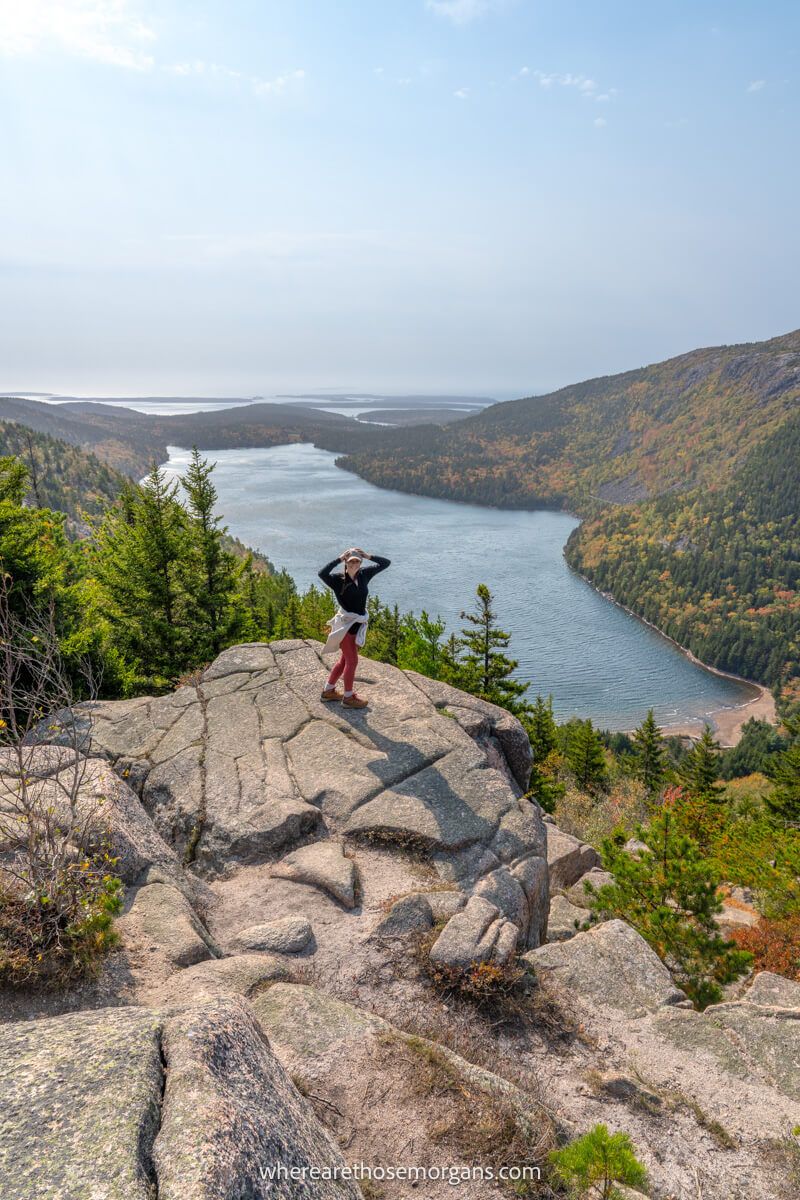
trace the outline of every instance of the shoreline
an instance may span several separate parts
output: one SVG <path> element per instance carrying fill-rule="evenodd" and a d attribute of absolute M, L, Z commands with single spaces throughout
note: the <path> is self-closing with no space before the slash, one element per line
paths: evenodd
<path fill-rule="evenodd" d="M 580 578 L 597 593 L 668 641 L 694 664 L 715 675 L 738 682 L 751 691 L 751 697 L 740 704 L 720 707 L 701 717 L 690 717 L 660 727 L 666 736 L 677 736 L 698 739 L 706 723 L 710 725 L 721 748 L 732 748 L 740 741 L 742 727 L 750 718 L 761 719 L 775 725 L 779 724 L 774 699 L 769 689 L 753 681 L 715 667 L 702 661 L 690 650 L 665 633 L 657 626 L 628 607 L 611 594 L 598 587 L 581 572 L 567 562 L 568 569 Z M 471 505 L 480 508 L 520 511 L 519 506 L 483 504 L 474 500 L 461 500 L 448 497 L 433 497 L 407 489 L 392 488 L 366 480 L 354 469 L 342 466 L 337 460 L 344 456 L 335 451 L 330 451 L 334 456 L 334 464 L 338 469 L 347 471 L 363 481 L 383 490 L 430 499 L 446 499 L 448 503 Z M 523 511 L 545 511 L 562 513 L 582 524 L 585 518 L 560 506 L 549 506 L 542 504 L 533 509 L 524 506 Z M 168 464 L 172 456 L 169 451 L 185 449 L 171 443 L 167 448 L 167 457 L 160 465 Z M 318 448 L 315 441 L 311 438 L 308 443 Z M 274 447 L 246 447 L 256 449 Z M 237 450 L 245 447 L 230 447 Z M 294 443 L 277 443 L 289 445 Z"/>
<path fill-rule="evenodd" d="M 733 680 L 746 686 L 752 693 L 751 698 L 737 705 L 722 706 L 701 717 L 692 717 L 660 727 L 666 736 L 677 736 L 695 739 L 700 737 L 705 724 L 709 724 L 721 749 L 730 749 L 738 744 L 744 724 L 751 718 L 763 720 L 775 725 L 779 724 L 774 697 L 767 687 L 730 672 L 726 672 L 702 661 L 690 650 L 665 633 L 654 624 L 631 609 L 609 593 L 599 588 L 588 578 L 568 563 L 569 568 L 599 594 L 668 641 L 693 663 L 703 669 L 722 678 Z"/>

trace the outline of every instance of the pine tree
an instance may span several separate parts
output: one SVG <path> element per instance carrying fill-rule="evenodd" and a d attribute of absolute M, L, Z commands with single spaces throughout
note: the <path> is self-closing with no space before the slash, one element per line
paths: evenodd
<path fill-rule="evenodd" d="M 391 607 L 382 603 L 379 599 L 373 597 L 368 600 L 369 623 L 366 647 L 371 658 L 396 665 L 408 618 L 401 617 L 398 605 Z"/>
<path fill-rule="evenodd" d="M 775 788 L 766 798 L 766 803 L 772 814 L 788 824 L 796 825 L 800 823 L 800 716 L 784 720 L 785 725 L 792 741 L 788 748 L 778 754 L 768 767 L 767 772 Z"/>
<path fill-rule="evenodd" d="M 634 1147 L 629 1135 L 619 1132 L 612 1135 L 605 1124 L 598 1124 L 584 1135 L 560 1149 L 550 1152 L 549 1159 L 560 1179 L 571 1188 L 577 1189 L 582 1196 L 590 1194 L 602 1200 L 612 1200 L 621 1193 L 614 1186 L 616 1182 L 638 1190 L 647 1185 L 647 1172 L 635 1156 Z"/>
<path fill-rule="evenodd" d="M 556 722 L 553 715 L 552 695 L 545 701 L 541 695 L 537 695 L 534 705 L 524 717 L 523 722 L 530 741 L 534 762 L 541 763 L 558 745 Z"/>
<path fill-rule="evenodd" d="M 289 597 L 288 602 L 282 613 L 278 616 L 275 627 L 275 640 L 300 638 L 304 636 L 303 627 L 303 616 L 300 601 L 295 593 Z"/>
<path fill-rule="evenodd" d="M 460 617 L 467 620 L 471 627 L 462 628 L 459 644 L 463 652 L 458 661 L 471 685 L 469 689 L 482 698 L 518 713 L 526 711 L 528 706 L 522 698 L 530 685 L 510 678 L 518 663 L 505 654 L 511 635 L 496 626 L 496 614 L 492 608 L 493 596 L 486 584 L 479 584 L 476 592 L 478 609 L 474 612 L 461 611 Z"/>
<path fill-rule="evenodd" d="M 633 775 L 642 782 L 649 797 L 656 796 L 665 782 L 667 774 L 667 766 L 666 749 L 662 733 L 655 720 L 653 709 L 649 709 L 645 719 L 632 735 L 633 751 Z"/>
<path fill-rule="evenodd" d="M 698 1007 L 703 1008 L 721 998 L 720 985 L 733 981 L 746 970 L 752 957 L 721 936 L 715 919 L 723 907 L 718 893 L 719 879 L 711 862 L 703 857 L 696 840 L 680 832 L 671 803 L 667 802 L 648 826 L 637 826 L 636 837 L 647 847 L 632 855 L 613 837 L 602 839 L 601 848 L 602 865 L 614 875 L 614 883 L 597 888 L 587 883 L 586 890 L 593 899 L 593 915 L 600 912 L 622 918 L 637 930 L 666 964 L 676 980 Z"/>
<path fill-rule="evenodd" d="M 194 657 L 199 661 L 207 661 L 217 656 L 223 647 L 230 644 L 244 634 L 246 625 L 244 604 L 238 589 L 241 569 L 234 555 L 223 547 L 224 528 L 215 513 L 218 496 L 211 477 L 215 465 L 202 458 L 194 446 L 190 463 L 181 485 L 186 495 L 188 509 L 191 519 L 189 525 L 190 539 L 197 561 L 190 564 L 185 581 L 193 602 L 188 609 L 194 627 Z"/>
<path fill-rule="evenodd" d="M 719 747 L 714 738 L 710 727 L 707 723 L 699 740 L 688 753 L 679 767 L 677 773 L 679 780 L 689 794 L 698 798 L 719 799 L 719 791 L 714 787 L 719 775 Z"/>
<path fill-rule="evenodd" d="M 192 663 L 184 581 L 192 554 L 188 516 L 176 497 L 178 483 L 168 483 L 164 472 L 155 466 L 142 485 L 125 490 L 119 503 L 106 513 L 95 538 L 94 564 L 101 593 L 100 606 L 113 624 L 115 640 L 125 655 L 132 659 L 141 681 L 157 687 L 167 685 Z"/>
<path fill-rule="evenodd" d="M 567 745 L 567 760 L 574 775 L 577 787 L 582 791 L 593 793 L 603 790 L 608 782 L 606 761 L 602 742 L 590 719 L 575 721 Z"/>
<path fill-rule="evenodd" d="M 398 665 L 404 669 L 411 669 L 434 679 L 441 679 L 446 661 L 446 649 L 443 645 L 442 640 L 445 630 L 445 623 L 440 619 L 432 619 L 424 608 L 419 617 L 410 616 L 404 630 L 403 637 L 398 655 Z"/>

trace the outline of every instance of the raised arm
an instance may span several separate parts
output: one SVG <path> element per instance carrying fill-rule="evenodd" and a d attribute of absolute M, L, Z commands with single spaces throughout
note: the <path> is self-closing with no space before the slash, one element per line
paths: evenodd
<path fill-rule="evenodd" d="M 318 576 L 324 583 L 330 587 L 334 587 L 335 579 L 332 573 L 334 569 L 341 561 L 341 557 L 336 557 L 327 564 L 318 572 Z"/>
<path fill-rule="evenodd" d="M 391 564 L 391 560 L 387 558 L 377 555 L 368 555 L 373 565 L 361 568 L 361 572 L 370 578 L 384 570 Z"/>

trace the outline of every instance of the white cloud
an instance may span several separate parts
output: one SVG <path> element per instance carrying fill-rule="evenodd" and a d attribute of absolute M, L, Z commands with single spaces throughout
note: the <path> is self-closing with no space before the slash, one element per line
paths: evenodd
<path fill-rule="evenodd" d="M 57 50 L 74 56 L 129 69 L 148 70 L 154 66 L 154 58 L 146 51 L 156 39 L 156 33 L 134 10 L 128 0 L 0 0 L 0 53 L 14 57 L 32 56 L 42 51 Z"/>
<path fill-rule="evenodd" d="M 290 88 L 302 85 L 305 78 L 305 71 L 301 69 L 295 69 L 268 80 L 256 78 L 252 80 L 254 92 L 259 96 L 274 96 L 283 94 Z"/>
<path fill-rule="evenodd" d="M 533 74 L 543 89 L 549 90 L 555 86 L 569 88 L 573 88 L 586 99 L 598 103 L 608 103 L 617 95 L 617 88 L 607 88 L 602 91 L 598 91 L 599 86 L 595 80 L 589 77 L 579 74 L 536 71 Z"/>
<path fill-rule="evenodd" d="M 746 89 L 748 93 L 752 93 L 760 91 L 766 86 L 766 81 L 762 79 L 763 80 L 756 80 L 751 82 Z"/>
<path fill-rule="evenodd" d="M 593 123 L 595 127 L 600 128 L 606 127 L 608 123 L 606 119 L 602 117 L 595 118 Z"/>
<path fill-rule="evenodd" d="M 469 88 L 462 87 L 453 92 L 453 96 L 461 100 L 464 100 L 468 98 L 469 94 Z"/>
<path fill-rule="evenodd" d="M 453 24 L 464 25 L 484 15 L 493 5 L 492 0 L 427 0 L 427 7 L 437 15 L 450 20 Z"/>

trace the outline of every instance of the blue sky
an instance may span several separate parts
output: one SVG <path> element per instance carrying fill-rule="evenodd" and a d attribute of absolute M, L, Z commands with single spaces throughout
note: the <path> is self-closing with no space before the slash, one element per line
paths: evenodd
<path fill-rule="evenodd" d="M 0 388 L 104 394 L 170 393 L 235 395 L 310 388 L 471 392 L 506 398 L 654 361 L 699 345 L 762 339 L 798 327 L 800 6 L 793 2 L 573 0 L 157 0 L 0 0 L 0 99 L 2 120 Z"/>

